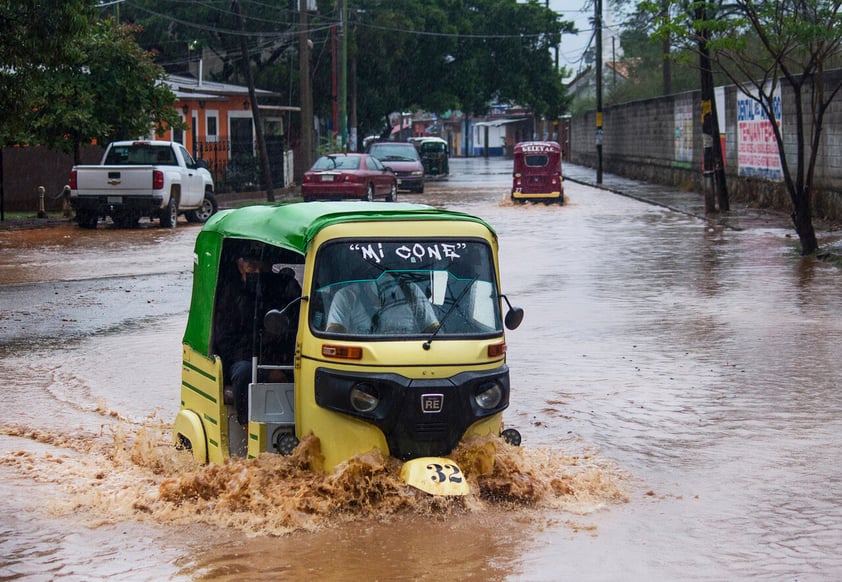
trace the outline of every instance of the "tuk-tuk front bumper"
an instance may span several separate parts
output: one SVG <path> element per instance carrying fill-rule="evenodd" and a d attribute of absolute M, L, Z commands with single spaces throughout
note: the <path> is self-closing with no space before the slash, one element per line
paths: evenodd
<path fill-rule="evenodd" d="M 444 456 L 452 451 L 472 424 L 503 411 L 509 405 L 509 368 L 505 365 L 492 370 L 462 372 L 448 378 L 434 379 L 413 379 L 392 373 L 355 373 L 318 367 L 315 377 L 315 398 L 318 406 L 352 416 L 377 426 L 384 435 L 392 456 L 402 460 L 424 457 Z M 362 392 L 363 402 L 369 406 L 360 406 Z"/>

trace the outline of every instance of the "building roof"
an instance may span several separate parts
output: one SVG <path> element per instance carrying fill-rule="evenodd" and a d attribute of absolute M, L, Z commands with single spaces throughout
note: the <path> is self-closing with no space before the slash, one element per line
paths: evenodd
<path fill-rule="evenodd" d="M 198 79 L 191 76 L 170 75 L 165 81 L 179 100 L 195 100 L 199 99 L 211 101 L 216 100 L 223 100 L 232 96 L 248 97 L 248 87 L 239 85 Z M 255 91 L 258 97 L 280 97 L 280 94 L 268 90 L 256 89 Z"/>

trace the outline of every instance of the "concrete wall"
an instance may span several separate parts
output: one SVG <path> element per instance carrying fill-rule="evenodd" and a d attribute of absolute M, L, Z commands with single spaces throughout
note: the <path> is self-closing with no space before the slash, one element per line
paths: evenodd
<path fill-rule="evenodd" d="M 701 192 L 703 188 L 702 161 L 703 153 L 700 94 L 696 91 L 606 107 L 603 111 L 603 171 L 635 179 L 670 185 Z M 728 188 L 731 202 L 788 210 L 792 208 L 783 181 L 739 175 L 737 101 L 740 94 L 734 86 L 724 87 L 724 110 L 720 112 L 720 131 L 724 139 Z M 842 95 L 836 95 L 825 115 L 817 163 L 813 207 L 815 217 L 842 220 Z M 596 168 L 595 110 L 571 119 L 569 161 Z M 784 83 L 781 90 L 782 126 L 786 154 L 791 170 L 795 173 L 796 145 L 795 101 L 791 87 Z M 842 69 L 826 73 L 825 86 L 829 89 L 842 81 Z M 810 131 L 810 102 L 806 86 L 804 93 L 806 133 Z M 809 145 L 809 134 L 804 136 Z"/>

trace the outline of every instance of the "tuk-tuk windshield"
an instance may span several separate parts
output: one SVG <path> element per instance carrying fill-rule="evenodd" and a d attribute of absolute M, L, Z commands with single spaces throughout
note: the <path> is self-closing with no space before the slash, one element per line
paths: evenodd
<path fill-rule="evenodd" d="M 531 154 L 524 156 L 525 166 L 532 167 L 544 167 L 548 165 L 549 160 L 549 156 L 546 154 Z"/>
<path fill-rule="evenodd" d="M 438 330 L 436 338 L 497 335 L 503 331 L 492 253 L 488 243 L 480 240 L 411 239 L 355 240 L 345 239 L 325 244 L 320 248 L 316 259 L 314 284 L 310 299 L 310 326 L 314 333 L 356 336 L 377 336 L 385 340 L 398 336 L 421 336 Z"/>
<path fill-rule="evenodd" d="M 447 148 L 447 144 L 443 142 L 435 141 L 422 141 L 419 148 L 422 154 L 439 154 L 446 153 Z"/>

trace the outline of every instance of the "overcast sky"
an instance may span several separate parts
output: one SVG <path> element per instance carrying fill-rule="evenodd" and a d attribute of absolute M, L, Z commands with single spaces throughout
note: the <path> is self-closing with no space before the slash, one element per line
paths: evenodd
<path fill-rule="evenodd" d="M 594 7 L 593 0 L 549 0 L 549 7 L 560 15 L 564 21 L 573 21 L 576 27 L 580 32 L 575 35 L 563 35 L 559 55 L 559 65 L 564 66 L 571 70 L 574 77 L 582 66 L 582 57 L 584 52 L 593 41 L 592 23 L 594 15 Z M 611 60 L 611 52 L 610 35 L 612 31 L 619 35 L 619 29 L 615 24 L 618 19 L 614 16 L 607 0 L 603 0 L 603 30 L 604 60 Z M 619 46 L 615 46 L 615 54 L 619 58 Z"/>

